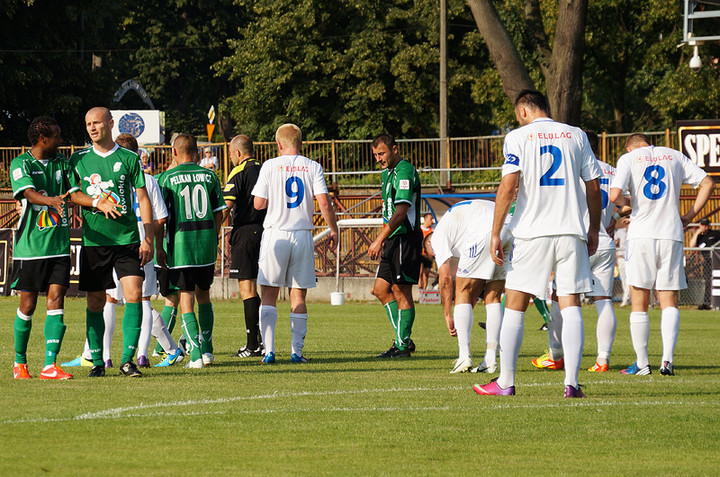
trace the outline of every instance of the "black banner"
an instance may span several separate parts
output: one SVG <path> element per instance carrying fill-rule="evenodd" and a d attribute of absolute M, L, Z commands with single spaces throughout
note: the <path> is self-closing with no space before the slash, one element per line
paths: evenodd
<path fill-rule="evenodd" d="M 704 170 L 710 175 L 720 175 L 720 120 L 684 120 L 677 122 L 680 150 L 696 164 Z"/>
<path fill-rule="evenodd" d="M 13 233 L 12 229 L 0 229 L 0 296 L 6 296 L 10 295 L 10 267 L 12 263 L 11 252 L 12 254 L 13 238 Z"/>

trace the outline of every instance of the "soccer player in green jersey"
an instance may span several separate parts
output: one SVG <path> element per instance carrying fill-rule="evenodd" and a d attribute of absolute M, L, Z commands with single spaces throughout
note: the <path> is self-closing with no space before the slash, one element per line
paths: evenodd
<path fill-rule="evenodd" d="M 159 185 L 168 210 L 167 226 L 168 236 L 168 249 L 166 254 L 162 247 L 162 237 L 158 236 L 156 251 L 158 264 L 170 268 L 170 281 L 180 289 L 180 309 L 183 329 L 190 351 L 190 361 L 185 367 L 201 368 L 214 362 L 212 339 L 214 316 L 209 290 L 213 280 L 217 255 L 218 237 L 222 222 L 223 210 L 227 208 L 223 199 L 221 186 L 214 172 L 200 167 L 197 163 L 199 157 L 196 139 L 193 135 L 181 134 L 174 140 L 172 152 L 178 166 L 164 174 Z M 198 315 L 194 314 L 194 302 L 197 297 Z M 157 233 L 162 234 L 161 228 Z"/>
<path fill-rule="evenodd" d="M 13 268 L 12 287 L 20 292 L 20 303 L 14 323 L 15 349 L 14 379 L 27 379 L 31 377 L 28 371 L 26 354 L 32 323 L 31 319 L 36 307 L 39 292 L 47 292 L 47 315 L 44 331 L 46 343 L 45 364 L 39 379 L 69 379 L 73 377 L 55 365 L 66 327 L 63 321 L 65 294 L 69 285 L 70 266 L 70 243 L 68 214 L 65 199 L 69 194 L 78 203 L 90 205 L 92 199 L 81 193 L 78 187 L 71 185 L 72 172 L 66 157 L 57 151 L 62 141 L 61 132 L 57 122 L 52 117 L 37 117 L 31 122 L 28 133 L 31 144 L 30 150 L 14 159 L 9 168 L 14 197 L 22 202 L 22 212 L 18 226 L 13 253 Z M 106 214 L 116 214 L 113 206 L 106 200 L 97 206 Z"/>
<path fill-rule="evenodd" d="M 383 229 L 370 246 L 368 252 L 371 259 L 381 258 L 373 289 L 373 293 L 383 305 L 395 332 L 395 339 L 391 348 L 377 357 L 383 358 L 410 357 L 415 347 L 410 337 L 415 316 L 415 310 L 412 295 L 412 286 L 418 283 L 421 261 L 422 235 L 420 221 L 421 184 L 416 170 L 410 163 L 399 156 L 397 145 L 393 137 L 387 134 L 381 134 L 372 141 L 373 154 L 376 161 L 382 168 Z"/>
<path fill-rule="evenodd" d="M 146 190 L 140 160 L 137 154 L 117 145 L 112 138 L 113 118 L 108 108 L 97 107 L 89 110 L 85 118 L 87 131 L 93 144 L 90 148 L 74 153 L 70 160 L 77 183 L 83 192 L 94 198 L 92 206 L 103 197 L 118 205 L 119 214 L 118 218 L 107 218 L 90 207 L 83 207 L 83 247 L 81 253 L 79 289 L 87 292 L 86 332 L 93 363 L 89 377 L 104 376 L 105 370 L 102 353 L 104 328 L 103 310 L 106 298 L 105 290 L 115 286 L 112 275 L 113 267 L 123 287 L 126 303 L 122 324 L 123 332 L 123 344 L 120 374 L 129 377 L 138 377 L 142 375 L 132 360 L 138 345 L 142 315 L 141 295 L 144 273 L 142 267 L 153 258 L 153 243 L 154 235 L 151 204 Z M 132 206 L 133 187 L 135 189 L 146 237 L 140 241 L 136 216 Z"/>

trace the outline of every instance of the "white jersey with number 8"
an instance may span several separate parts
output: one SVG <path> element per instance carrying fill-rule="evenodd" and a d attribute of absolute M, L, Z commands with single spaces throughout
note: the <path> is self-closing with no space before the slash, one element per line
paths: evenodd
<path fill-rule="evenodd" d="M 327 192 L 322 166 L 317 162 L 301 155 L 283 155 L 267 161 L 262 165 L 257 182 L 252 191 L 253 196 L 268 199 L 268 205 L 267 213 L 264 223 L 264 229 L 273 228 L 287 231 L 306 230 L 313 230 L 314 196 Z"/>
<path fill-rule="evenodd" d="M 560 235 L 576 235 L 586 240 L 586 232 L 583 219 L 587 208 L 585 189 L 582 182 L 599 178 L 601 172 L 584 132 L 579 128 L 560 123 L 548 118 L 540 118 L 529 124 L 512 131 L 506 136 L 503 151 L 505 160 L 502 170 L 502 176 L 520 171 L 519 187 L 514 216 L 509 225 L 513 236 L 523 239 Z"/>
<path fill-rule="evenodd" d="M 630 226 L 628 230 L 628 240 L 643 238 L 664 239 L 683 242 L 683 230 L 679 208 L 679 196 L 682 184 L 687 183 L 695 187 L 706 177 L 706 173 L 680 152 L 670 148 L 649 146 L 638 148 L 620 157 L 617 164 L 616 174 L 611 186 L 630 193 L 632 210 Z"/>

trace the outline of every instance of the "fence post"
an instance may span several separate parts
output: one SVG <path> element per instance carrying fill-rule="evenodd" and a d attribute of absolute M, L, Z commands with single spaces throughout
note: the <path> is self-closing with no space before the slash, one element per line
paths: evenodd
<path fill-rule="evenodd" d="M 336 152 L 336 140 L 332 138 L 331 143 L 331 155 L 332 173 L 337 172 L 337 166 L 336 159 L 337 161 Z M 337 177 L 337 175 L 333 174 L 333 182 L 336 183 L 338 182 Z"/>
<path fill-rule="evenodd" d="M 601 153 L 602 161 L 608 163 L 607 158 L 607 134 L 606 132 L 602 132 L 601 137 Z"/>
<path fill-rule="evenodd" d="M 670 132 L 669 128 L 666 128 L 665 133 L 665 147 L 671 147 L 670 140 Z"/>

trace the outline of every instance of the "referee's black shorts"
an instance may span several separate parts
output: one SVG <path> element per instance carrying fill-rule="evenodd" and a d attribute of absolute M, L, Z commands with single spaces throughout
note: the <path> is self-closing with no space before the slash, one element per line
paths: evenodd
<path fill-rule="evenodd" d="M 418 283 L 420 273 L 422 238 L 422 232 L 419 230 L 404 234 L 393 236 L 384 241 L 381 257 L 376 277 L 384 280 L 391 284 L 413 285 Z"/>
<path fill-rule="evenodd" d="M 249 224 L 233 228 L 231 236 L 231 261 L 229 277 L 241 280 L 256 279 L 258 275 L 258 265 L 263 228 L 261 224 Z"/>
<path fill-rule="evenodd" d="M 139 242 L 128 245 L 104 246 L 82 246 L 79 282 L 79 290 L 91 292 L 115 288 L 112 272 L 114 267 L 118 279 L 128 276 L 145 276 L 139 255 Z"/>

